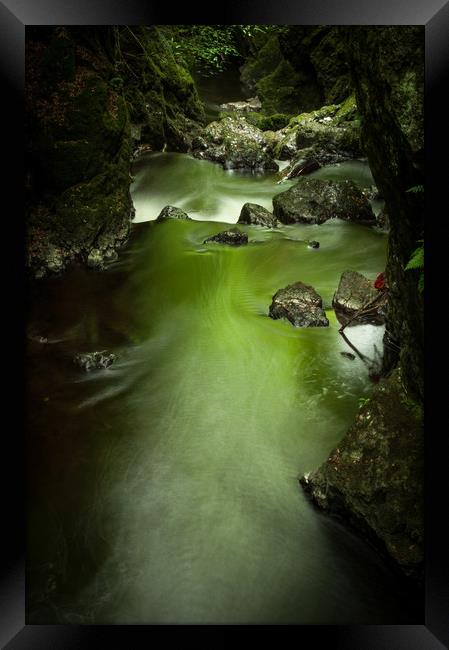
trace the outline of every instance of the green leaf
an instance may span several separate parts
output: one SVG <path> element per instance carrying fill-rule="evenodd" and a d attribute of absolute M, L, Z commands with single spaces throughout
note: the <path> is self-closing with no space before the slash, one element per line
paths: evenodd
<path fill-rule="evenodd" d="M 420 269 L 424 269 L 424 248 L 422 245 L 413 252 L 409 261 L 405 267 L 405 270 Z"/>
<path fill-rule="evenodd" d="M 424 273 L 421 273 L 418 283 L 418 289 L 420 293 L 423 293 L 424 291 Z"/>

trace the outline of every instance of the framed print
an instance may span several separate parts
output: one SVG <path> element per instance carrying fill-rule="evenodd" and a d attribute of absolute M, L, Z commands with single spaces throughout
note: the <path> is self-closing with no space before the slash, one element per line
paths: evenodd
<path fill-rule="evenodd" d="M 449 53 L 449 3 L 345 2 L 222 3 L 209 9 L 164 6 L 159 2 L 25 2 L 5 0 L 0 5 L 6 171 L 4 175 L 6 265 L 4 315 L 6 410 L 11 416 L 5 429 L 5 550 L 1 587 L 2 646 L 13 649 L 96 647 L 116 642 L 135 647 L 161 637 L 194 644 L 261 633 L 276 641 L 285 634 L 343 649 L 439 649 L 449 644 L 446 538 L 442 531 L 444 482 L 444 425 L 436 427 L 436 415 L 444 410 L 444 340 L 436 334 L 424 345 L 424 305 L 441 304 L 438 265 L 445 257 L 444 165 L 437 157 L 445 151 L 444 77 Z"/>

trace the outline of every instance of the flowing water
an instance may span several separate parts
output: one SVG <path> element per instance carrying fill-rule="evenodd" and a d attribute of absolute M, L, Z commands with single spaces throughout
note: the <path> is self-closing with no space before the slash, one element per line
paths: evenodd
<path fill-rule="evenodd" d="M 376 230 L 334 219 L 320 226 L 298 225 L 270 229 L 241 226 L 249 234 L 249 246 L 237 248 L 202 243 L 206 237 L 237 221 L 241 205 L 250 200 L 271 207 L 271 197 L 289 184 L 278 185 L 275 174 L 257 175 L 224 172 L 221 167 L 180 154 L 153 154 L 137 162 L 132 190 L 137 213 L 133 236 L 117 262 L 101 273 L 80 268 L 38 283 L 32 289 L 29 320 L 31 336 L 46 336 L 47 343 L 28 341 L 29 464 L 28 623 L 413 623 L 415 601 L 375 551 L 339 524 L 316 511 L 301 491 L 297 477 L 321 464 L 352 422 L 360 399 L 371 392 L 367 368 L 359 358 L 351 361 L 340 354 L 349 349 L 338 333 L 338 325 L 330 305 L 342 271 L 352 268 L 372 278 L 385 267 L 386 236 Z M 301 329 L 267 317 L 272 295 L 279 288 L 298 280 L 313 285 L 324 299 L 330 327 Z M 381 352 L 383 328 L 366 325 L 351 328 L 348 335 L 361 351 L 375 361 Z M 71 362 L 74 353 L 106 349 L 114 351 L 119 359 L 107 369 L 84 373 Z M 174 204 L 188 211 L 193 221 L 153 221 L 165 204 Z M 357 177 L 360 184 L 372 184 L 368 168 L 355 164 L 326 171 Z M 306 248 L 305 239 L 319 239 L 319 250 Z"/>

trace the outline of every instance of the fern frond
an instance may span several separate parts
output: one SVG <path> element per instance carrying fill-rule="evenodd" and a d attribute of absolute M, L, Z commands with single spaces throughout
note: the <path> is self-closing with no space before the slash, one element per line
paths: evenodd
<path fill-rule="evenodd" d="M 405 267 L 405 270 L 420 269 L 424 268 L 424 249 L 422 245 L 413 252 L 409 261 Z"/>

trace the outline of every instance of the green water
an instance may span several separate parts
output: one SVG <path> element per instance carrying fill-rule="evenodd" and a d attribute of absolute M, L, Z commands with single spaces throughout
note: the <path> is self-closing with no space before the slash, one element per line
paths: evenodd
<path fill-rule="evenodd" d="M 251 242 L 241 249 L 201 244 L 206 237 L 227 226 L 218 219 L 236 222 L 241 204 L 249 199 L 267 205 L 269 196 L 280 190 L 273 175 L 260 177 L 225 173 L 217 166 L 181 155 L 157 154 L 138 163 L 133 191 L 137 222 L 155 218 L 163 204 L 171 203 L 192 211 L 192 222 L 137 223 L 131 241 L 118 260 L 102 273 L 76 269 L 59 278 L 42 281 L 32 289 L 30 328 L 49 339 L 47 345 L 30 341 L 28 353 L 29 403 L 29 480 L 28 623 L 413 623 L 414 600 L 373 549 L 309 505 L 298 483 L 297 477 L 322 463 L 353 420 L 360 399 L 372 389 L 363 361 L 345 359 L 339 352 L 349 349 L 340 336 L 332 309 L 327 311 L 330 328 L 295 329 L 288 322 L 271 320 L 266 314 L 275 290 L 297 280 L 314 285 L 328 308 L 342 271 L 351 268 L 373 278 L 385 265 L 386 236 L 372 229 L 333 220 L 319 226 L 295 225 L 272 231 L 259 227 L 243 227 Z M 108 348 L 118 354 L 118 361 L 107 369 L 83 375 L 70 361 L 75 352 Z M 350 328 L 350 340 L 372 359 L 382 347 L 383 327 L 365 326 Z M 319 239 L 320 250 L 308 249 L 302 239 Z"/>

